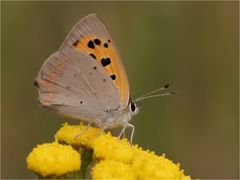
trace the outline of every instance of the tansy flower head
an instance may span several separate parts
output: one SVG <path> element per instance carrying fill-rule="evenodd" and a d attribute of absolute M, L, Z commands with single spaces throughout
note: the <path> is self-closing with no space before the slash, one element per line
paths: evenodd
<path fill-rule="evenodd" d="M 67 173 L 69 174 L 68 178 L 116 179 L 179 179 L 190 180 L 190 176 L 185 176 L 183 170 L 181 170 L 179 164 L 175 164 L 164 156 L 159 156 L 148 150 L 144 150 L 136 145 L 130 145 L 126 138 L 121 140 L 116 137 L 114 137 L 109 133 L 101 133 L 99 128 L 87 127 L 82 125 L 72 125 L 64 124 L 62 128 L 56 133 L 55 137 L 56 143 L 39 145 L 30 153 L 27 159 L 28 168 L 44 177 L 51 178 L 60 178 Z M 82 156 L 80 161 L 80 154 L 71 147 L 77 148 Z M 69 145 L 59 145 L 57 142 L 61 142 Z M 81 164 L 81 171 L 80 168 L 80 162 Z"/>
<path fill-rule="evenodd" d="M 93 145 L 94 154 L 97 159 L 109 159 L 123 162 L 128 163 L 132 161 L 134 153 L 132 148 L 128 141 L 125 139 L 119 140 L 118 138 L 114 137 L 109 133 L 108 134 L 104 134 L 94 140 Z"/>
<path fill-rule="evenodd" d="M 51 176 L 59 176 L 64 175 L 71 172 L 79 170 L 80 168 L 81 163 L 80 154 L 71 147 L 71 146 L 67 145 L 63 145 L 56 143 L 48 143 L 40 145 L 39 145 L 33 149 L 31 153 L 29 154 L 27 158 L 27 162 L 28 168 L 32 170 L 36 173 L 44 177 Z"/>
<path fill-rule="evenodd" d="M 92 141 L 98 137 L 100 133 L 100 129 L 98 128 L 88 127 L 81 124 L 79 125 L 68 125 L 66 122 L 61 129 L 55 134 L 55 140 L 59 142 L 61 142 L 74 146 L 84 146 L 88 148 L 92 148 Z"/>
<path fill-rule="evenodd" d="M 132 169 L 130 165 L 130 164 L 123 163 L 118 161 L 108 160 L 103 160 L 93 167 L 92 171 L 92 175 L 93 179 L 135 179 L 137 178 Z"/>
<path fill-rule="evenodd" d="M 182 170 L 180 170 L 180 166 L 178 163 L 177 165 L 163 156 L 158 156 L 153 153 L 155 152 L 145 151 L 141 149 L 136 146 L 133 147 L 135 155 L 132 164 L 133 171 L 134 171 L 139 179 L 147 179 L 145 178 L 152 179 L 186 179 L 190 180 L 190 176 L 185 176 Z"/>

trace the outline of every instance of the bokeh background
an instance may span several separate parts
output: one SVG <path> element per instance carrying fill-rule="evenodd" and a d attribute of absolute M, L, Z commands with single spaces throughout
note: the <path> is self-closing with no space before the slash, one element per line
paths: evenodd
<path fill-rule="evenodd" d="M 62 117 L 54 112 L 40 107 L 37 103 L 37 89 L 33 85 L 33 81 L 46 58 L 57 50 L 73 26 L 82 18 L 91 13 L 95 13 L 101 17 L 108 26 L 124 62 L 130 83 L 132 97 L 136 97 L 146 92 L 159 87 L 167 83 L 171 84 L 171 90 L 177 90 L 178 94 L 170 97 L 161 97 L 144 102 L 140 113 L 132 122 L 136 127 L 134 142 L 146 149 L 152 150 L 159 154 L 165 153 L 168 158 L 180 163 L 186 174 L 194 178 L 238 178 L 239 144 L 238 134 L 239 128 L 238 82 L 239 34 L 239 17 L 238 2 L 206 2 L 163 2 L 1 2 L 1 106 L 1 178 L 33 178 L 34 176 L 26 167 L 25 158 L 35 145 L 52 141 L 54 134 L 61 126 L 64 121 L 75 125 L 80 122 Z"/>

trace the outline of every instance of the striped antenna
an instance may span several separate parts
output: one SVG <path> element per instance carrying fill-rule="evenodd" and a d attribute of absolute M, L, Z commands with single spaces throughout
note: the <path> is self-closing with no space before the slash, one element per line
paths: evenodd
<path fill-rule="evenodd" d="M 152 98 L 162 96 L 164 96 L 173 95 L 177 93 L 175 92 L 159 93 L 158 92 L 165 90 L 171 85 L 168 84 L 164 86 L 152 91 L 147 93 L 143 95 L 142 95 L 134 100 L 134 102 L 143 101 L 143 100 Z"/>

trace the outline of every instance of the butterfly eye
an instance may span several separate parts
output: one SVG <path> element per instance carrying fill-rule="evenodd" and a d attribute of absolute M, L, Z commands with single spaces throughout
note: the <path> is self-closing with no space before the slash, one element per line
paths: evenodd
<path fill-rule="evenodd" d="M 131 111 L 134 112 L 136 108 L 135 104 L 132 102 L 131 103 Z"/>

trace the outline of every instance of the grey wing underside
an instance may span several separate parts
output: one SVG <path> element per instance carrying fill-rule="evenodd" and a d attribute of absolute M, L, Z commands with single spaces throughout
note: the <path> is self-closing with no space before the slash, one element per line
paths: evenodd
<path fill-rule="evenodd" d="M 113 83 L 111 78 L 107 75 L 102 67 L 90 56 L 80 51 L 70 48 L 70 49 L 59 51 L 50 56 L 42 66 L 35 82 L 39 90 L 39 100 L 42 105 L 49 108 L 59 111 L 59 112 L 72 117 L 88 121 L 100 118 L 104 119 L 106 114 L 105 112 L 111 109 L 118 108 L 120 100 L 119 94 Z"/>
<path fill-rule="evenodd" d="M 120 102 L 121 100 L 121 105 L 119 109 L 122 110 L 127 108 L 129 101 L 129 90 L 128 79 L 123 64 L 115 46 L 114 42 L 107 28 L 107 27 L 101 19 L 95 14 L 91 14 L 86 17 L 82 19 L 73 27 L 71 31 L 66 38 L 60 48 L 60 50 L 62 50 L 70 48 L 74 48 L 74 44 L 78 44 L 83 39 L 83 42 L 88 42 L 96 38 L 101 38 L 99 39 L 103 40 L 102 44 L 105 42 L 110 42 L 110 46 L 111 46 L 113 50 L 111 51 L 106 51 L 108 50 L 104 48 L 98 49 L 96 51 L 96 52 L 101 58 L 111 57 L 114 62 L 109 68 L 114 72 L 118 74 L 117 80 L 119 85 L 118 90 L 121 97 Z M 88 48 L 84 46 L 84 49 L 82 46 L 82 50 L 86 52 L 87 54 L 91 54 L 92 53 Z M 97 57 L 100 64 L 100 59 L 98 59 L 100 57 Z"/>
<path fill-rule="evenodd" d="M 60 48 L 61 49 L 63 49 L 68 48 L 73 46 L 73 42 L 74 44 L 78 39 L 82 38 L 86 38 L 85 35 L 91 36 L 95 35 L 95 37 L 103 37 L 107 40 L 110 40 L 113 46 L 115 47 L 111 36 L 107 28 L 104 24 L 102 20 L 94 14 L 91 14 L 86 17 L 78 22 L 73 28 L 67 37 L 64 41 Z M 104 52 L 100 52 L 103 54 L 104 54 Z"/>

